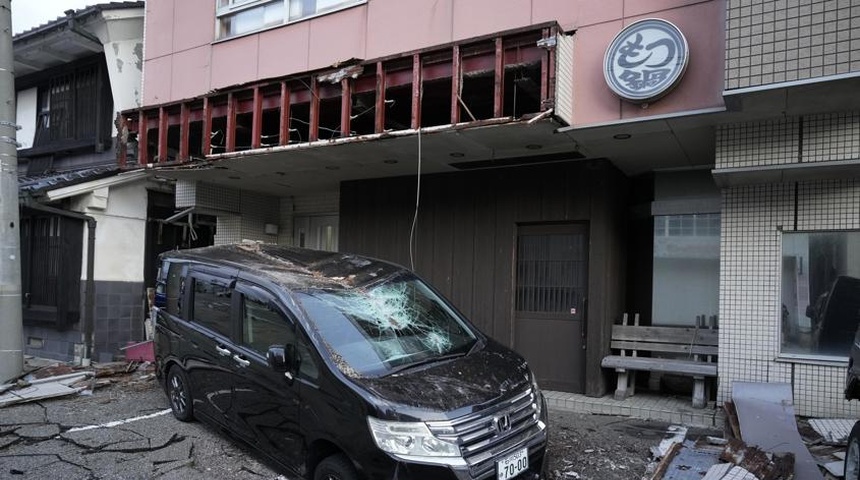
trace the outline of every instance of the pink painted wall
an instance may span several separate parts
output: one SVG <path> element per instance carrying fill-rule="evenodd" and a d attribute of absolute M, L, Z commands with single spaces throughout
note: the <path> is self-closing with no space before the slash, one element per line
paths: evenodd
<path fill-rule="evenodd" d="M 580 125 L 721 106 L 725 41 L 725 2 L 717 0 L 496 0 L 374 0 L 346 10 L 250 35 L 213 43 L 215 32 L 215 2 L 211 0 L 159 0 L 146 3 L 144 106 L 173 102 L 202 95 L 212 90 L 262 79 L 279 77 L 322 68 L 350 59 L 372 59 L 555 20 L 566 31 L 575 31 L 575 81 L 574 92 L 575 124 Z M 676 90 L 646 109 L 620 101 L 604 83 L 602 71 L 602 57 L 613 36 L 625 25 L 645 17 L 658 17 L 674 22 L 688 38 L 691 56 L 690 65 L 684 79 Z"/>

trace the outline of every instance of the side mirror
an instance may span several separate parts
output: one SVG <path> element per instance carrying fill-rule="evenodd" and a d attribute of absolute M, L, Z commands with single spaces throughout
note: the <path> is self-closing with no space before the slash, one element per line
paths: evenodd
<path fill-rule="evenodd" d="M 297 368 L 298 364 L 295 347 L 294 345 L 289 344 L 284 346 L 271 346 L 267 352 L 267 362 L 270 368 L 274 371 L 288 373 Z"/>

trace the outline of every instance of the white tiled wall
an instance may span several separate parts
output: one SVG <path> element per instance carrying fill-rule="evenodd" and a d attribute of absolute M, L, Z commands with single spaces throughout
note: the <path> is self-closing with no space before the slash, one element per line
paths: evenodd
<path fill-rule="evenodd" d="M 807 363 L 776 361 L 779 350 L 781 231 L 810 230 L 860 229 L 860 171 L 856 178 L 777 184 L 738 186 L 724 189 L 721 236 L 719 402 L 730 399 L 732 381 L 790 382 L 793 386 L 795 407 L 799 415 L 828 416 L 860 416 L 860 402 L 846 402 L 843 398 L 845 367 L 826 366 Z M 804 161 L 822 161 L 856 159 L 860 135 L 857 114 L 835 114 L 724 126 L 718 131 L 716 169 L 759 166 Z"/>

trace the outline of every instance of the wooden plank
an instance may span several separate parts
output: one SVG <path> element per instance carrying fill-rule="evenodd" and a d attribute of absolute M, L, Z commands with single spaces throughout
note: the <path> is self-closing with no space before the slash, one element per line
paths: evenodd
<path fill-rule="evenodd" d="M 158 128 L 157 163 L 167 162 L 168 160 L 167 154 L 168 150 L 168 113 L 164 107 L 159 107 Z"/>
<path fill-rule="evenodd" d="M 717 376 L 717 364 L 694 361 L 673 359 L 649 358 L 610 355 L 603 358 L 600 365 L 605 368 L 611 368 L 632 369 L 644 371 L 677 373 L 687 375 L 713 377 Z"/>
<path fill-rule="evenodd" d="M 309 142 L 313 142 L 319 140 L 319 128 L 320 106 L 320 95 L 319 97 L 320 87 L 316 77 L 311 78 L 310 93 L 311 91 L 309 121 L 310 125 L 309 128 Z"/>
<path fill-rule="evenodd" d="M 611 343 L 611 348 L 621 350 L 626 349 L 643 351 L 697 355 L 718 355 L 718 346 L 706 346 L 685 344 L 667 343 L 640 342 L 632 341 L 619 341 L 613 340 Z"/>
<path fill-rule="evenodd" d="M 671 343 L 684 343 L 700 345 L 709 345 L 714 346 L 718 345 L 719 334 L 717 329 L 697 329 L 693 327 L 672 327 L 648 326 L 612 325 L 612 340 L 624 340 L 646 342 Z"/>
<path fill-rule="evenodd" d="M 235 151 L 236 144 L 237 116 L 236 106 L 237 102 L 235 96 L 232 92 L 228 94 L 227 105 L 226 134 L 226 152 L 231 152 Z"/>
<path fill-rule="evenodd" d="M 149 163 L 148 154 L 148 122 L 146 112 L 140 109 L 138 120 L 138 163 L 141 165 L 146 165 Z"/>

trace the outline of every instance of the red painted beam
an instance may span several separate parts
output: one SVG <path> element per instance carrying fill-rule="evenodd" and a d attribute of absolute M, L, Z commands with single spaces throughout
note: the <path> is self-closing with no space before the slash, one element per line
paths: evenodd
<path fill-rule="evenodd" d="M 311 85 L 311 91 L 309 119 L 309 142 L 313 142 L 319 140 L 319 126 L 320 104 L 320 100 L 319 93 L 320 89 L 319 84 L 315 77 L 313 77 Z"/>
<path fill-rule="evenodd" d="M 421 115 L 421 99 L 422 81 L 421 74 L 422 72 L 420 54 L 414 54 L 413 57 L 412 80 L 412 100 L 411 129 L 417 129 L 420 127 Z"/>
<path fill-rule="evenodd" d="M 503 116 L 504 92 L 504 56 L 503 39 L 500 37 L 495 39 L 495 54 L 494 77 L 494 118 L 499 118 Z"/>
<path fill-rule="evenodd" d="M 168 115 L 164 107 L 159 107 L 158 128 L 157 163 L 168 162 L 167 154 L 168 150 L 167 148 L 168 134 Z"/>
<path fill-rule="evenodd" d="M 235 95 L 232 92 L 228 94 L 227 107 L 226 139 L 225 152 L 234 152 L 236 144 L 237 114 L 236 110 L 237 102 Z"/>
<path fill-rule="evenodd" d="M 453 49 L 452 64 L 452 75 L 451 116 L 451 123 L 456 124 L 460 122 L 460 111 L 459 98 L 462 88 L 461 55 L 459 45 L 454 45 Z"/>
<path fill-rule="evenodd" d="M 202 134 L 202 141 L 201 150 L 203 155 L 207 156 L 211 154 L 211 141 L 212 119 L 212 105 L 209 97 L 205 97 L 203 101 L 203 112 L 202 119 L 203 123 Z"/>
<path fill-rule="evenodd" d="M 252 128 L 251 149 L 258 149 L 261 147 L 262 139 L 262 132 L 263 112 L 262 103 L 263 97 L 259 86 L 254 88 L 252 122 Z"/>
<path fill-rule="evenodd" d="M 290 127 L 291 92 L 290 87 L 286 82 L 281 82 L 280 107 L 280 117 L 279 140 L 279 145 L 286 145 L 289 143 L 290 133 L 289 131 Z"/>
<path fill-rule="evenodd" d="M 341 97 L 341 137 L 348 137 L 351 133 L 351 108 L 352 92 L 351 83 L 349 78 L 345 78 L 341 80 L 341 88 L 342 92 Z"/>
<path fill-rule="evenodd" d="M 375 114 L 375 133 L 381 133 L 384 131 L 385 127 L 386 103 L 385 105 L 386 85 L 386 73 L 382 62 L 377 62 L 376 67 L 376 91 Z"/>
<path fill-rule="evenodd" d="M 179 156 L 178 160 L 181 162 L 185 162 L 189 159 L 190 115 L 190 105 L 187 103 L 183 103 L 180 108 L 180 137 Z"/>
<path fill-rule="evenodd" d="M 141 165 L 145 165 L 149 163 L 148 154 L 148 132 L 149 128 L 146 114 L 142 109 L 139 113 L 138 148 L 138 163 Z"/>
<path fill-rule="evenodd" d="M 126 166 L 127 162 L 127 148 L 128 144 L 127 141 L 129 130 L 129 126 L 124 115 L 120 112 L 117 113 L 116 121 L 118 128 L 118 132 L 117 139 L 119 146 L 117 158 L 118 166 L 122 168 Z"/>

